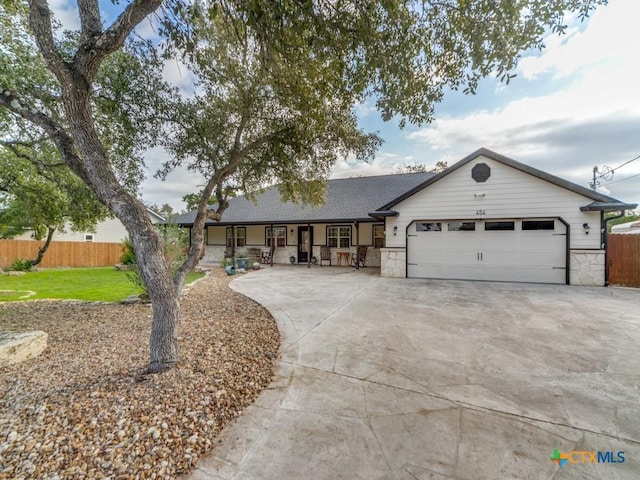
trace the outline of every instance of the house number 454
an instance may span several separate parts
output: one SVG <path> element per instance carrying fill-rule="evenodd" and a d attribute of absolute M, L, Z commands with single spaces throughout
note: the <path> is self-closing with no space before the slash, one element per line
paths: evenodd
<path fill-rule="evenodd" d="M 481 216 L 486 215 L 486 210 L 477 210 L 475 211 L 476 215 Z"/>

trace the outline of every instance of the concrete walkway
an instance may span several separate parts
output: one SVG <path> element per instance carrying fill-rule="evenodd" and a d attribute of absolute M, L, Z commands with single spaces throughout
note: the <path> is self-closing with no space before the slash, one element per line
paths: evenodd
<path fill-rule="evenodd" d="M 222 432 L 219 445 L 199 466 L 190 479 L 294 480 L 299 479 L 377 479 L 381 480 L 554 478 L 563 479 L 640 479 L 640 290 L 478 282 L 382 279 L 377 270 L 365 269 L 357 273 L 345 268 L 276 266 L 235 279 L 231 287 L 263 304 L 275 316 L 282 333 L 282 353 L 275 381 L 238 421 Z M 587 463 L 597 459 L 597 454 L 573 454 L 563 468 L 549 459 L 557 448 L 563 455 L 575 451 L 600 451 L 602 459 L 618 462 Z"/>

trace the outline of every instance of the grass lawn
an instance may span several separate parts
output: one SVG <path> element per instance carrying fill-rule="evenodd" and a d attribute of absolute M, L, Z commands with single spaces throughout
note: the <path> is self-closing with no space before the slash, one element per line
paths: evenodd
<path fill-rule="evenodd" d="M 41 299 L 70 299 L 90 301 L 100 301 L 117 302 L 130 295 L 141 293 L 141 289 L 137 288 L 128 278 L 126 271 L 118 271 L 111 267 L 93 268 L 50 269 L 27 273 L 21 276 L 0 275 L 0 302 L 7 301 Z M 202 272 L 192 272 L 187 278 L 186 284 L 204 276 Z"/>

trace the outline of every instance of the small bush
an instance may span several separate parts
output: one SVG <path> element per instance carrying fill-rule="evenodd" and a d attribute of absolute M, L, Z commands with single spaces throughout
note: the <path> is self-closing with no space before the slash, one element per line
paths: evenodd
<path fill-rule="evenodd" d="M 128 237 L 123 240 L 122 247 L 122 254 L 120 260 L 122 264 L 130 266 L 136 265 L 136 259 L 134 247 L 130 239 Z"/>
<path fill-rule="evenodd" d="M 13 261 L 10 267 L 10 270 L 15 271 L 30 271 L 32 267 L 32 262 L 29 260 L 22 258 L 18 258 Z"/>

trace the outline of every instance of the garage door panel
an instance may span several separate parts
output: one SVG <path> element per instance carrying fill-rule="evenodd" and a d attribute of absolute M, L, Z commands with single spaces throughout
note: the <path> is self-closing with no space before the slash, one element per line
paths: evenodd
<path fill-rule="evenodd" d="M 448 231 L 447 225 L 459 228 L 460 222 L 437 221 L 442 223 L 442 231 L 419 231 L 407 238 L 408 256 L 408 276 L 418 278 L 433 278 L 552 283 L 565 284 L 566 229 L 562 223 L 552 218 L 538 223 L 553 226 L 554 230 L 523 230 L 521 220 L 491 220 L 490 228 L 507 228 L 503 230 L 485 230 L 484 221 L 466 221 L 466 228 L 470 225 L 476 229 Z"/>

